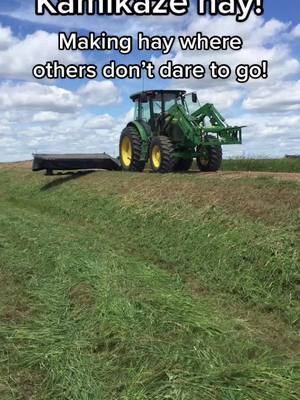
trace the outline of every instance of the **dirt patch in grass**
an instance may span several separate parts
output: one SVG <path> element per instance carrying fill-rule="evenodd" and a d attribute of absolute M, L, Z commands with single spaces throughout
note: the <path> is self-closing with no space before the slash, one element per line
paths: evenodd
<path fill-rule="evenodd" d="M 203 285 L 201 285 L 199 281 L 191 277 L 187 277 L 185 281 L 188 288 L 194 297 L 200 296 L 204 296 L 209 295 L 210 292 L 208 288 Z"/>
<path fill-rule="evenodd" d="M 72 307 L 77 308 L 86 308 L 90 307 L 95 303 L 95 299 L 93 293 L 92 288 L 89 284 L 82 282 L 71 288 L 70 293 L 70 302 Z"/>
<path fill-rule="evenodd" d="M 4 323 L 15 324 L 21 323 L 21 322 L 29 316 L 31 311 L 29 307 L 25 304 L 18 302 L 17 304 L 11 305 L 4 307 L 4 309 L 0 318 Z"/>
<path fill-rule="evenodd" d="M 17 376 L 16 380 L 18 391 L 17 389 L 16 398 L 18 400 L 31 400 L 40 399 L 41 389 L 44 383 L 45 378 L 41 374 L 34 371 L 26 373 L 26 374 L 22 373 Z"/>
<path fill-rule="evenodd" d="M 270 172 L 248 171 L 240 171 L 236 172 L 232 171 L 220 171 L 216 174 L 215 173 L 205 174 L 205 176 L 217 176 L 229 178 L 256 178 L 261 177 L 274 178 L 279 180 L 288 181 L 296 181 L 300 182 L 300 173 L 275 172 Z"/>
<path fill-rule="evenodd" d="M 0 321 L 4 324 L 16 324 L 20 323 L 26 319 L 31 314 L 31 310 L 26 301 L 26 297 L 24 293 L 24 287 L 19 277 L 9 273 L 5 273 L 0 270 L 0 300 L 2 307 L 0 314 Z"/>

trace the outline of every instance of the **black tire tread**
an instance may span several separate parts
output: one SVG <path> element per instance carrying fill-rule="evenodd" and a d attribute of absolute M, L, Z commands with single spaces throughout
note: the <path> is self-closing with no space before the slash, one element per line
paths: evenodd
<path fill-rule="evenodd" d="M 142 143 L 140 135 L 137 129 L 133 126 L 127 126 L 122 132 L 120 139 L 120 159 L 122 164 L 121 149 L 121 145 L 123 137 L 127 135 L 130 139 L 132 144 L 133 155 L 132 165 L 128 168 L 126 168 L 122 165 L 122 168 L 133 172 L 141 172 L 144 170 L 146 162 L 140 160 L 141 153 L 142 149 Z"/>
<path fill-rule="evenodd" d="M 197 164 L 199 169 L 204 172 L 215 172 L 219 170 L 221 166 L 222 162 L 223 155 L 222 152 L 222 147 L 213 145 L 208 147 L 209 157 L 209 163 L 206 165 L 202 165 L 198 157 L 197 160 Z M 208 142 L 209 140 L 213 140 L 215 139 L 213 136 L 209 135 L 207 136 Z"/>

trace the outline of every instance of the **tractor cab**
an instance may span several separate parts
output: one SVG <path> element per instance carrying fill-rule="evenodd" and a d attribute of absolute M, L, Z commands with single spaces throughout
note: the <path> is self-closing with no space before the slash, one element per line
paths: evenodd
<path fill-rule="evenodd" d="M 199 108 L 199 105 L 196 92 L 187 94 L 185 90 L 153 90 L 151 91 L 145 91 L 132 95 L 131 98 L 135 104 L 135 109 L 134 120 L 141 122 L 145 127 L 145 128 L 153 133 L 158 133 L 160 130 L 162 122 L 167 114 L 169 109 L 175 104 L 183 106 L 186 112 L 191 115 L 193 111 Z"/>

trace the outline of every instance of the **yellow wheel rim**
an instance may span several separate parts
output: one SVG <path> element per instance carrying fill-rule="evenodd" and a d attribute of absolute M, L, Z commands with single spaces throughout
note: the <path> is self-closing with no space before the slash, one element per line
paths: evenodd
<path fill-rule="evenodd" d="M 129 167 L 131 165 L 132 159 L 132 146 L 130 138 L 127 136 L 125 136 L 122 141 L 121 146 L 121 155 L 122 161 L 125 167 Z"/>
<path fill-rule="evenodd" d="M 158 145 L 154 145 L 152 149 L 152 153 L 151 157 L 152 159 L 152 163 L 155 169 L 159 169 L 161 164 L 161 153 L 160 149 Z"/>

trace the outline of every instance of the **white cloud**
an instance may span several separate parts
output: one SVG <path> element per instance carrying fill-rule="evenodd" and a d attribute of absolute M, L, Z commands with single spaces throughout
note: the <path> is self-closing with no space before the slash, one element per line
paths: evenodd
<path fill-rule="evenodd" d="M 300 81 L 296 82 L 292 82 L 280 82 L 272 86 L 265 86 L 259 87 L 249 93 L 243 102 L 243 107 L 247 110 L 255 111 L 260 112 L 274 112 L 275 109 L 279 112 L 291 111 L 295 111 L 300 110 Z"/>
<path fill-rule="evenodd" d="M 84 58 L 80 52 L 68 51 L 58 51 L 58 43 L 57 34 L 53 34 L 43 31 L 36 31 L 35 33 L 28 35 L 22 40 L 12 36 L 11 32 L 9 28 L 0 28 L 0 77 L 25 79 L 23 78 L 32 79 L 32 68 L 37 64 L 45 64 L 47 61 L 56 60 L 64 64 L 69 64 L 74 63 L 76 64 L 84 62 Z M 2 34 L 4 34 L 3 39 L 2 38 Z"/>
<path fill-rule="evenodd" d="M 234 125 L 249 125 L 243 131 L 243 145 L 239 146 L 224 146 L 223 150 L 225 157 L 240 156 L 249 157 L 253 156 L 268 157 L 281 157 L 287 154 L 300 154 L 300 116 L 297 116 L 292 113 L 280 114 L 273 113 L 267 114 L 248 113 L 227 121 Z"/>
<path fill-rule="evenodd" d="M 42 111 L 35 114 L 34 115 L 32 119 L 33 122 L 46 123 L 51 122 L 55 122 L 60 121 L 61 117 L 61 113 L 50 111 Z M 71 115 L 70 113 L 69 115 Z"/>
<path fill-rule="evenodd" d="M 248 126 L 244 130 L 244 142 L 258 142 L 258 149 L 265 140 L 280 140 L 288 144 L 290 139 L 300 139 L 300 116 L 289 112 L 283 114 L 281 113 L 258 114 L 254 112 L 248 112 L 237 118 L 227 119 L 231 124 L 236 125 L 240 123 Z"/>
<path fill-rule="evenodd" d="M 101 106 L 120 102 L 121 98 L 119 92 L 117 88 L 112 81 L 104 81 L 100 82 L 96 81 L 90 81 L 79 90 L 79 94 L 85 98 L 85 104 L 90 105 L 92 104 Z"/>
<path fill-rule="evenodd" d="M 0 86 L 0 109 L 11 109 L 24 108 L 32 110 L 55 111 L 64 112 L 78 109 L 78 96 L 70 91 L 54 86 L 44 85 L 37 83 L 29 83 L 31 82 L 14 84 L 10 82 L 11 83 L 5 83 Z"/>
<path fill-rule="evenodd" d="M 107 81 L 98 82 L 94 81 L 81 86 L 78 91 L 73 92 L 53 85 L 46 85 L 38 83 L 28 82 L 16 83 L 8 82 L 0 85 L 0 109 L 7 110 L 13 110 L 17 108 L 31 110 L 38 110 L 42 111 L 34 117 L 40 119 L 52 119 L 57 116 L 53 112 L 59 113 L 74 112 L 80 108 L 88 107 L 88 105 L 99 106 L 117 104 L 120 100 L 120 94 L 118 89 L 113 82 Z"/>
<path fill-rule="evenodd" d="M 99 129 L 101 130 L 106 129 L 110 129 L 114 127 L 115 125 L 115 120 L 112 116 L 108 114 L 104 114 L 104 115 L 97 116 L 89 119 L 85 125 L 85 128 L 90 129 Z"/>
<path fill-rule="evenodd" d="M 292 36 L 296 37 L 296 38 L 300 37 L 300 24 L 298 24 L 292 31 Z"/>
<path fill-rule="evenodd" d="M 2 49 L 2 51 L 8 48 L 13 44 L 14 44 L 16 39 L 13 36 L 12 31 L 10 27 L 3 27 L 0 23 L 0 52 Z"/>
<path fill-rule="evenodd" d="M 124 126 L 126 125 L 134 119 L 134 107 L 132 107 L 127 113 L 124 118 Z"/>
<path fill-rule="evenodd" d="M 211 88 L 204 88 L 196 90 L 200 104 L 213 103 L 218 110 L 222 112 L 229 110 L 235 104 L 242 99 L 242 91 L 232 88 L 226 86 L 221 85 L 218 87 L 216 87 L 212 90 Z M 195 87 L 191 86 L 192 87 L 185 87 L 184 89 L 189 93 L 190 92 L 195 91 Z M 178 89 L 178 84 L 173 83 L 171 88 Z M 183 88 L 182 86 L 179 88 Z"/>
<path fill-rule="evenodd" d="M 248 37 L 248 41 L 249 45 L 252 41 L 257 44 L 259 43 L 264 44 L 271 42 L 276 42 L 280 36 L 280 35 L 285 33 L 290 26 L 290 23 L 284 23 L 278 20 L 274 19 L 274 18 L 264 23 L 262 19 L 254 17 L 255 24 L 258 24 L 256 32 L 256 36 L 249 34 Z"/>

